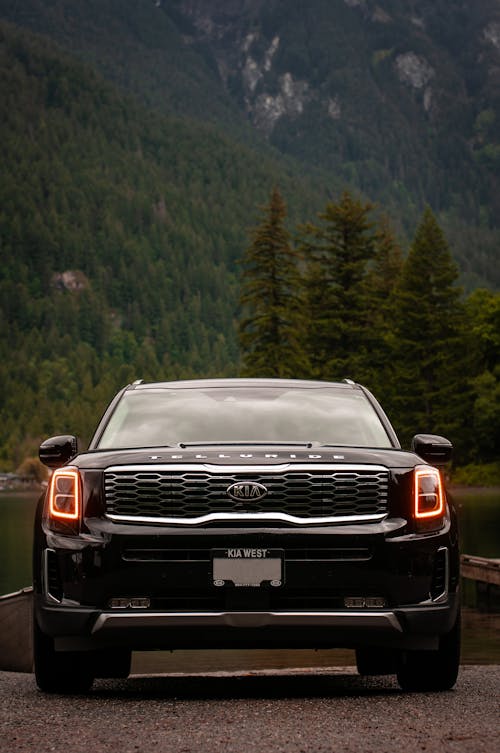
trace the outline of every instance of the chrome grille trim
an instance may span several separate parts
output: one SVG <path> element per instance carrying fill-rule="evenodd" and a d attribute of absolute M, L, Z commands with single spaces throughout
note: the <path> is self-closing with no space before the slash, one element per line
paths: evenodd
<path fill-rule="evenodd" d="M 321 464 L 239 465 L 187 464 L 112 466 L 104 472 L 107 519 L 123 522 L 193 526 L 208 523 L 239 522 L 252 523 L 276 521 L 297 525 L 332 523 L 378 522 L 387 516 L 389 470 L 384 466 L 363 464 Z M 269 494 L 260 501 L 245 503 L 244 507 L 255 507 L 261 509 L 234 511 L 237 503 L 226 495 L 226 487 L 234 481 L 259 480 L 270 488 Z M 327 507 L 336 508 L 336 512 L 323 513 Z M 177 508 L 184 511 L 177 515 L 171 511 Z"/>
<path fill-rule="evenodd" d="M 438 579 L 436 576 L 436 570 L 434 574 L 430 597 L 433 603 L 440 603 L 447 600 L 448 596 L 449 580 L 449 551 L 447 547 L 440 547 L 436 553 L 435 564 L 435 568 L 439 564 L 439 566 L 442 570 Z M 436 593 L 432 593 L 434 589 L 436 580 L 440 580 L 440 591 Z M 438 562 L 441 557 L 444 562 Z"/>
<path fill-rule="evenodd" d="M 298 626 L 353 628 L 375 628 L 397 633 L 404 633 L 399 616 L 391 611 L 382 610 L 376 611 L 357 611 L 353 610 L 335 611 L 240 612 L 149 612 L 145 611 L 141 612 L 101 612 L 96 620 L 90 633 L 94 634 L 111 629 L 174 627 L 207 626 L 233 627 Z"/>
<path fill-rule="evenodd" d="M 150 524 L 195 525 L 212 522 L 246 522 L 250 523 L 257 522 L 285 522 L 300 525 L 316 525 L 326 523 L 380 522 L 386 517 L 385 513 L 378 515 L 327 516 L 319 517 L 301 518 L 281 513 L 251 513 L 247 514 L 229 513 L 211 513 L 206 515 L 192 518 L 133 516 L 106 514 L 107 518 L 116 522 L 146 523 Z"/>
<path fill-rule="evenodd" d="M 56 558 L 56 551 L 53 549 L 47 548 L 43 550 L 42 557 L 42 576 L 43 592 L 48 602 L 60 604 L 62 600 L 62 593 L 59 584 L 57 589 L 54 589 L 54 580 L 52 567 L 57 566 L 57 562 L 53 561 L 51 564 L 51 559 Z M 51 592 L 51 588 L 58 591 L 58 595 L 55 595 Z"/>

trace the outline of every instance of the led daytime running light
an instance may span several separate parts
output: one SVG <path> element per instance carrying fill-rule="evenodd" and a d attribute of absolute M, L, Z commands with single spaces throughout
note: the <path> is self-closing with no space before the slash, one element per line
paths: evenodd
<path fill-rule="evenodd" d="M 79 474 L 76 469 L 64 468 L 55 470 L 51 477 L 49 497 L 49 514 L 51 518 L 66 520 L 78 520 L 80 515 L 80 483 Z"/>
<path fill-rule="evenodd" d="M 436 468 L 415 468 L 414 482 L 415 519 L 427 519 L 442 516 L 444 512 L 444 497 L 440 473 Z M 430 510 L 428 503 L 430 497 L 435 497 L 435 503 Z"/>

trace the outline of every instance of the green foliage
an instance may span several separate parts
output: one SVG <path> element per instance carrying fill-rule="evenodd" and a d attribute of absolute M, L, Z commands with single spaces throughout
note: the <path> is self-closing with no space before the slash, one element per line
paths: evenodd
<path fill-rule="evenodd" d="M 329 202 L 324 211 L 317 216 L 322 224 L 315 225 L 311 223 L 303 228 L 300 240 L 301 251 L 309 267 L 304 279 L 307 307 L 310 317 L 305 345 L 315 377 L 332 379 L 361 374 L 366 360 L 366 336 L 365 331 L 368 326 L 368 289 L 367 282 L 368 264 L 374 259 L 376 251 L 376 234 L 369 215 L 373 208 L 371 204 L 365 204 L 345 190 L 338 203 Z"/>
<path fill-rule="evenodd" d="M 467 347 L 473 366 L 470 382 L 473 403 L 470 420 L 474 435 L 474 457 L 486 460 L 493 460 L 498 457 L 500 445 L 500 294 L 495 294 L 490 291 L 478 289 L 467 300 L 466 309 L 467 319 L 470 323 L 467 341 Z"/>
<path fill-rule="evenodd" d="M 479 373 L 484 369 L 492 371 L 499 365 L 500 357 L 500 294 L 484 289 L 477 289 L 468 297 L 466 309 L 467 318 L 470 323 L 470 338 L 469 347 L 473 349 L 473 359 Z"/>
<path fill-rule="evenodd" d="M 377 66 L 388 58 L 393 54 L 393 49 L 380 49 L 374 51 L 372 55 L 372 65 Z"/>
<path fill-rule="evenodd" d="M 425 30 L 408 25 L 397 2 L 383 2 L 392 23 L 359 23 L 359 8 L 318 0 L 311 4 L 273 2 L 246 8 L 240 20 L 243 40 L 247 22 L 256 33 L 256 52 L 265 53 L 279 31 L 280 47 L 255 92 L 277 91 L 285 70 L 305 79 L 315 93 L 295 116 L 279 118 L 271 137 L 272 144 L 302 160 L 302 166 L 281 157 L 245 124 L 240 105 L 245 98 L 237 61 L 224 90 L 215 60 L 219 41 L 203 39 L 177 3 L 124 0 L 28 0 L 2 4 L 0 15 L 49 35 L 94 65 L 108 79 L 133 92 L 156 113 L 141 106 L 49 42 L 0 23 L 0 96 L 2 101 L 0 211 L 0 369 L 3 391 L 0 406 L 0 466 L 16 468 L 46 435 L 67 430 L 87 440 L 100 411 L 119 386 L 140 376 L 149 379 L 236 374 L 240 358 L 233 324 L 238 297 L 238 261 L 252 212 L 277 182 L 286 194 L 292 223 L 305 222 L 329 195 L 325 188 L 348 183 L 377 198 L 395 221 L 399 235 L 409 235 L 424 198 L 438 208 L 469 289 L 480 282 L 498 286 L 498 106 L 487 85 L 492 52 L 485 44 L 477 76 L 470 73 L 478 61 L 465 33 L 457 36 L 444 0 L 425 5 Z M 467 302 L 469 337 L 462 326 L 462 304 L 444 239 L 430 220 L 417 237 L 401 275 L 401 254 L 393 233 L 364 201 L 347 192 L 339 202 L 332 201 L 293 247 L 287 237 L 288 260 L 304 250 L 302 291 L 295 288 L 296 267 L 287 268 L 286 296 L 268 321 L 284 324 L 283 354 L 276 361 L 291 374 L 365 380 L 392 411 L 405 437 L 421 428 L 449 433 L 463 459 L 492 459 L 498 445 L 498 400 L 499 306 L 496 294 L 476 293 Z M 419 93 L 401 84 L 394 72 L 394 57 L 410 49 L 426 56 L 439 73 L 432 81 L 433 107 L 426 112 Z M 331 97 L 340 105 L 339 117 L 326 114 Z M 330 171 L 328 180 L 311 171 L 312 163 Z M 465 414 L 474 431 L 463 431 Z M 392 389 L 401 376 L 401 396 Z M 159 116 L 160 109 L 178 117 Z M 297 337 L 304 345 L 294 352 Z M 347 240 L 345 228 L 356 230 Z"/>
<path fill-rule="evenodd" d="M 460 289 L 457 285 L 458 271 L 452 259 L 447 242 L 431 210 L 427 206 L 416 232 L 414 241 L 404 264 L 400 282 L 396 291 L 393 358 L 394 367 L 393 392 L 389 402 L 394 408 L 395 423 L 406 443 L 416 431 L 425 431 L 457 437 L 459 445 L 470 398 L 466 378 L 470 366 L 464 346 L 464 315 Z"/>
<path fill-rule="evenodd" d="M 238 368 L 238 347 L 233 325 L 238 293 L 236 262 L 245 239 L 244 229 L 255 205 L 266 196 L 277 177 L 289 193 L 297 220 L 317 201 L 318 188 L 299 178 L 290 165 L 256 156 L 253 150 L 224 138 L 211 127 L 150 113 L 119 94 L 94 73 L 61 54 L 53 45 L 0 24 L 0 97 L 5 107 L 0 132 L 2 175 L 0 191 L 0 375 L 4 394 L 0 406 L 0 467 L 17 467 L 24 456 L 34 454 L 41 438 L 59 432 L 77 433 L 86 444 L 100 412 L 119 387 L 135 378 L 156 379 L 235 374 Z"/>
<path fill-rule="evenodd" d="M 364 285 L 366 293 L 366 326 L 364 330 L 365 344 L 365 360 L 361 374 L 357 379 L 366 381 L 370 388 L 382 397 L 388 393 L 388 386 L 393 376 L 393 334 L 395 323 L 395 293 L 401 277 L 404 262 L 403 253 L 387 216 L 382 216 L 378 221 L 374 237 L 375 251 L 372 262 L 368 268 Z"/>
<path fill-rule="evenodd" d="M 274 148 L 301 161 L 303 170 L 309 174 L 313 165 L 327 173 L 327 181 L 336 188 L 346 185 L 383 205 L 394 220 L 399 233 L 409 238 L 425 203 L 429 203 L 445 228 L 468 291 L 479 284 L 500 288 L 500 267 L 495 264 L 500 236 L 499 103 L 497 75 L 497 51 L 491 32 L 497 22 L 495 3 L 490 0 L 462 3 L 440 0 L 410 5 L 392 0 L 368 0 L 352 5 L 339 0 L 243 2 L 155 0 L 6 0 L 0 4 L 0 17 L 44 35 L 85 61 L 148 108 L 213 124 L 240 142 L 255 144 L 264 160 L 271 157 Z M 281 93 L 286 73 L 307 93 L 300 106 L 291 99 L 291 110 L 277 119 L 268 137 L 251 126 L 265 97 Z M 397 63 L 410 52 L 433 70 L 427 85 L 421 85 L 402 75 Z M 50 93 L 54 105 L 72 91 L 60 83 Z M 271 60 L 265 57 L 277 36 L 280 41 Z M 269 183 L 255 200 L 263 201 L 270 188 Z M 255 87 L 249 86 L 249 70 L 256 74 Z M 85 108 L 84 118 L 93 120 L 92 108 Z M 288 202 L 292 214 L 294 201 L 290 190 Z"/>
<path fill-rule="evenodd" d="M 74 55 L 92 65 L 113 84 L 134 95 L 145 105 L 169 114 L 177 114 L 226 125 L 227 130 L 244 130 L 242 118 L 230 97 L 221 91 L 217 69 L 212 56 L 194 45 L 186 44 L 184 40 L 194 29 L 174 11 L 172 0 L 156 5 L 154 0 L 88 0 L 76 3 L 72 0 L 25 0 L 21 3 L 8 1 L 1 3 L 0 14 L 2 18 L 37 33 L 46 35 Z"/>
<path fill-rule="evenodd" d="M 48 479 L 48 468 L 42 464 L 38 457 L 34 456 L 25 458 L 21 464 L 16 470 L 17 475 L 28 479 L 37 483 L 40 483 Z"/>
<path fill-rule="evenodd" d="M 309 361 L 309 375 L 321 379 L 338 380 L 347 374 L 370 387 L 388 410 L 406 447 L 417 432 L 443 434 L 453 441 L 458 462 L 494 460 L 500 445 L 500 296 L 487 291 L 476 291 L 464 305 L 448 243 L 430 208 L 425 209 L 406 260 L 386 216 L 373 217 L 373 207 L 344 192 L 337 203 L 331 201 L 318 216 L 322 223 L 301 225 L 297 238 L 297 251 L 302 259 L 300 282 L 283 220 L 286 212 L 280 195 L 275 191 L 262 224 L 254 230 L 252 247 L 247 251 L 244 301 L 254 304 L 254 318 L 242 321 L 242 353 L 245 363 L 254 365 L 245 372 L 254 376 L 283 375 L 273 362 L 273 346 L 282 363 L 295 364 L 306 355 Z M 283 283 L 304 290 L 303 296 L 287 295 L 280 299 L 280 321 L 294 324 L 297 337 L 286 339 L 286 355 L 280 349 L 280 338 L 272 322 L 274 288 L 278 274 Z M 261 362 L 253 349 L 257 342 L 265 355 Z"/>
<path fill-rule="evenodd" d="M 487 143 L 475 152 L 476 159 L 481 163 L 491 169 L 497 170 L 500 166 L 500 144 L 495 144 Z"/>
<path fill-rule="evenodd" d="M 307 358 L 300 344 L 305 330 L 305 320 L 301 302 L 297 254 L 291 249 L 289 232 L 285 229 L 286 208 L 279 190 L 275 187 L 271 194 L 269 204 L 263 208 L 263 220 L 251 233 L 251 243 L 243 258 L 243 266 L 241 304 L 247 315 L 240 321 L 239 334 L 243 355 L 242 376 L 277 377 L 301 377 L 308 372 Z"/>
<path fill-rule="evenodd" d="M 471 383 L 472 385 L 474 402 L 471 422 L 476 446 L 476 456 L 483 459 L 497 459 L 500 446 L 500 364 L 492 372 L 485 371 L 474 378 Z"/>
<path fill-rule="evenodd" d="M 453 484 L 466 486 L 489 487 L 500 487 L 500 462 L 492 462 L 483 464 L 468 464 L 455 469 L 452 475 L 452 480 Z"/>
<path fill-rule="evenodd" d="M 491 130 L 495 123 L 496 119 L 496 113 L 491 107 L 480 111 L 477 116 L 474 123 L 474 130 L 478 137 L 479 141 L 483 141 L 490 134 Z"/>

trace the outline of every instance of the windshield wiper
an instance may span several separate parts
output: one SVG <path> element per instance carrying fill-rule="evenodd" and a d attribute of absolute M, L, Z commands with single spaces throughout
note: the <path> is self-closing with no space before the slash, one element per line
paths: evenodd
<path fill-rule="evenodd" d="M 208 441 L 206 442 L 189 442 L 187 443 L 181 442 L 177 445 L 183 449 L 193 447 L 222 446 L 226 447 L 231 446 L 241 447 L 254 446 L 279 447 L 303 447 L 309 449 L 316 445 L 317 446 L 320 444 L 316 442 L 284 442 L 262 441 Z"/>

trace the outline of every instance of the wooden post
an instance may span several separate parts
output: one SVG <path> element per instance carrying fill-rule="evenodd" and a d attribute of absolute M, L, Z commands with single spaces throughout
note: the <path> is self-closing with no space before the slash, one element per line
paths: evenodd
<path fill-rule="evenodd" d="M 482 611 L 500 611 L 500 559 L 485 558 L 463 554 L 461 557 L 461 577 L 475 581 L 476 595 L 476 606 Z"/>

